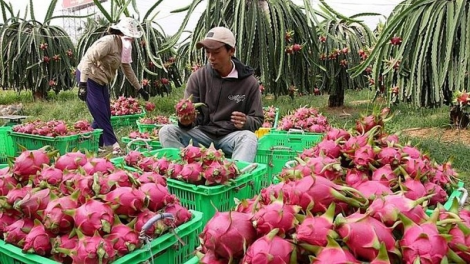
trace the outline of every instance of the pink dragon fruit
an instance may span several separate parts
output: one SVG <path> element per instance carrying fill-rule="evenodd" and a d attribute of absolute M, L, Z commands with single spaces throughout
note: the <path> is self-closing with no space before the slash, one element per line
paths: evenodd
<path fill-rule="evenodd" d="M 244 199 L 240 201 L 237 200 L 235 211 L 242 213 L 250 214 L 254 214 L 255 213 L 260 209 L 262 208 L 262 204 L 260 202 L 261 197 L 260 195 L 250 199 Z"/>
<path fill-rule="evenodd" d="M 366 172 L 359 170 L 355 168 L 351 168 L 353 169 L 347 169 L 345 179 L 346 184 L 351 187 L 355 188 L 355 187 L 363 182 L 368 181 L 369 178 Z"/>
<path fill-rule="evenodd" d="M 256 237 L 256 231 L 252 224 L 250 215 L 237 212 L 217 212 L 206 225 L 203 231 L 200 235 L 201 244 L 204 250 L 212 250 L 218 257 L 226 259 L 236 259 L 242 257 L 245 253 L 246 245 L 252 244 Z"/>
<path fill-rule="evenodd" d="M 43 149 L 36 150 L 26 150 L 21 153 L 17 158 L 16 156 L 13 166 L 12 171 L 15 177 L 20 181 L 27 181 L 31 175 L 35 175 L 41 169 L 44 164 L 50 164 L 50 159 L 48 153 Z"/>
<path fill-rule="evenodd" d="M 225 156 L 224 152 L 220 149 L 216 149 L 213 143 L 212 143 L 208 146 L 210 147 L 201 147 L 201 161 L 203 164 L 204 165 L 208 165 L 214 161 L 220 161 L 224 160 Z"/>
<path fill-rule="evenodd" d="M 186 208 L 182 206 L 179 204 L 175 203 L 175 204 L 168 205 L 164 208 L 164 212 L 166 213 L 170 213 L 172 214 L 174 218 L 173 220 L 165 219 L 165 224 L 169 226 L 178 226 L 191 220 L 192 215 L 190 211 Z"/>
<path fill-rule="evenodd" d="M 381 196 L 386 195 L 392 194 L 392 190 L 390 188 L 378 181 L 364 181 L 355 186 L 355 189 L 362 193 L 362 195 L 372 201 Z"/>
<path fill-rule="evenodd" d="M 10 190 L 6 196 L 0 196 L 0 209 L 9 214 L 15 215 L 20 213 L 20 212 L 13 209 L 14 205 L 18 202 L 22 200 L 27 194 L 31 193 L 32 189 L 31 185 L 28 185 L 21 187 L 18 184 L 17 188 Z"/>
<path fill-rule="evenodd" d="M 86 164 L 87 160 L 87 158 L 85 154 L 79 151 L 75 152 L 70 152 L 66 153 L 58 158 L 54 164 L 55 168 L 62 170 L 74 170 Z"/>
<path fill-rule="evenodd" d="M 155 183 L 159 184 L 163 186 L 167 186 L 166 179 L 163 175 L 153 172 L 144 172 L 142 173 L 137 175 L 137 179 L 141 184 L 150 183 Z"/>
<path fill-rule="evenodd" d="M 370 145 L 366 145 L 357 149 L 354 153 L 352 157 L 352 160 L 356 167 L 360 169 L 369 167 L 369 164 L 372 164 L 375 160 L 375 153 L 372 146 Z"/>
<path fill-rule="evenodd" d="M 394 186 L 398 179 L 398 178 L 397 174 L 393 171 L 390 164 L 383 165 L 385 166 L 380 167 L 373 171 L 371 178 L 372 180 L 377 181 L 378 181 L 389 187 L 390 187 Z"/>
<path fill-rule="evenodd" d="M 97 172 L 101 172 L 105 173 L 112 172 L 115 168 L 113 164 L 107 158 L 93 157 L 92 157 L 82 167 L 88 175 L 92 175 Z"/>
<path fill-rule="evenodd" d="M 336 142 L 337 141 L 324 139 L 313 148 L 313 151 L 317 157 L 320 156 L 324 156 L 335 159 L 340 157 L 342 153 L 341 150 L 341 146 Z"/>
<path fill-rule="evenodd" d="M 324 247 L 328 244 L 327 236 L 330 236 L 334 238 L 338 236 L 333 229 L 333 221 L 335 210 L 335 205 L 336 204 L 332 203 L 326 212 L 320 216 L 314 216 L 308 215 L 296 229 L 296 233 L 294 236 L 294 241 L 301 246 L 307 248 L 314 246 Z"/>
<path fill-rule="evenodd" d="M 93 235 L 97 231 L 101 233 L 109 233 L 111 230 L 111 226 L 114 221 L 114 213 L 110 206 L 101 202 L 96 200 L 90 199 L 83 204 L 75 210 L 71 210 L 71 215 L 73 215 L 76 229 L 77 227 L 84 235 Z"/>
<path fill-rule="evenodd" d="M 153 171 L 153 165 L 155 162 L 156 161 L 154 157 L 144 157 L 139 161 L 135 167 L 139 168 L 140 169 L 145 172 L 149 172 Z"/>
<path fill-rule="evenodd" d="M 58 236 L 52 239 L 52 248 L 51 252 L 55 260 L 65 264 L 71 264 L 72 262 L 72 250 L 76 249 L 78 245 L 78 236 L 71 236 L 70 234 L 66 234 L 64 235 Z"/>
<path fill-rule="evenodd" d="M 412 200 L 416 200 L 422 197 L 426 196 L 426 191 L 425 187 L 421 182 L 419 179 L 406 178 L 404 182 L 401 184 L 401 188 L 403 189 L 405 197 L 406 197 Z"/>
<path fill-rule="evenodd" d="M 134 151 L 130 151 L 124 156 L 124 160 L 127 166 L 131 166 L 132 167 L 138 164 L 139 161 L 144 157 L 142 153 L 138 151 L 136 151 L 132 150 Z"/>
<path fill-rule="evenodd" d="M 240 263 L 243 264 L 270 263 L 296 263 L 290 261 L 295 261 L 295 254 L 293 254 L 296 250 L 295 246 L 288 241 L 276 235 L 278 229 L 273 229 L 269 234 L 265 235 L 253 242 L 248 248 L 246 254 Z"/>
<path fill-rule="evenodd" d="M 24 246 L 25 239 L 27 235 L 33 227 L 34 225 L 34 221 L 29 218 L 24 218 L 19 220 L 18 220 L 13 223 L 12 224 L 7 226 L 4 230 L 4 241 L 11 244 L 15 245 L 21 248 Z"/>
<path fill-rule="evenodd" d="M 391 264 L 390 258 L 389 258 L 387 250 L 384 242 L 381 242 L 380 245 L 379 253 L 375 259 L 370 262 L 370 264 Z"/>
<path fill-rule="evenodd" d="M 41 222 L 36 219 L 34 222 L 34 226 L 26 236 L 25 241 L 23 248 L 23 252 L 28 253 L 35 253 L 42 256 L 49 255 L 52 248 L 51 240 L 52 234 L 45 229 Z"/>
<path fill-rule="evenodd" d="M 147 222 L 149 220 L 153 217 L 157 215 L 158 214 L 147 209 L 143 209 L 136 217 L 135 219 L 134 230 L 135 230 L 140 233 L 141 232 L 143 227 Z M 168 227 L 164 222 L 163 220 L 158 220 L 145 231 L 145 234 L 151 237 L 154 237 L 159 235 L 165 232 L 168 228 Z"/>
<path fill-rule="evenodd" d="M 10 190 L 15 188 L 15 187 L 18 183 L 11 173 L 7 173 L 9 174 L 0 175 L 0 196 L 6 196 Z"/>
<path fill-rule="evenodd" d="M 74 225 L 73 217 L 64 213 L 65 210 L 77 209 L 78 205 L 77 199 L 78 197 L 78 190 L 73 195 L 69 196 L 65 196 L 60 198 L 52 197 L 52 200 L 48 204 L 44 211 L 44 218 L 43 223 L 45 228 L 55 234 L 58 234 L 59 232 L 68 233 L 73 229 Z"/>
<path fill-rule="evenodd" d="M 51 166 L 45 165 L 44 166 L 40 172 L 33 180 L 34 184 L 39 187 L 43 183 L 48 184 L 53 186 L 57 186 L 62 182 L 63 176 L 63 171 L 60 169 Z"/>
<path fill-rule="evenodd" d="M 164 175 L 166 174 L 169 167 L 169 165 L 171 162 L 170 160 L 165 157 L 161 157 L 161 158 L 156 159 L 153 165 L 152 166 L 152 171 L 156 172 L 162 175 Z"/>
<path fill-rule="evenodd" d="M 228 173 L 227 169 L 221 162 L 217 161 L 213 161 L 208 165 L 207 165 L 202 173 L 203 176 L 206 180 L 206 185 L 223 184 L 225 184 L 228 180 Z"/>
<path fill-rule="evenodd" d="M 404 146 L 403 148 L 402 146 L 402 151 L 408 158 L 412 159 L 416 159 L 420 158 L 422 154 L 421 153 L 417 148 L 410 146 Z"/>
<path fill-rule="evenodd" d="M 104 239 L 96 232 L 92 237 L 83 236 L 79 234 L 79 239 L 76 250 L 72 257 L 74 263 L 96 263 L 105 264 L 110 263 L 115 259 L 116 253 L 110 240 Z"/>
<path fill-rule="evenodd" d="M 395 165 L 399 165 L 402 159 L 400 151 L 397 147 L 384 147 L 386 148 L 381 148 L 378 154 L 377 155 L 377 160 L 380 164 L 385 165 L 390 165 L 388 166 Z"/>
<path fill-rule="evenodd" d="M 402 167 L 403 168 L 405 173 L 403 174 L 407 175 L 412 178 L 420 179 L 424 176 L 426 176 L 430 174 L 431 170 L 431 164 L 429 160 L 424 158 L 418 158 L 414 159 L 408 157 L 404 159 Z"/>
<path fill-rule="evenodd" d="M 192 100 L 192 95 L 191 95 L 187 98 L 186 98 L 179 100 L 175 106 L 176 114 L 180 120 L 185 120 L 189 118 L 193 118 L 196 114 L 196 108 L 206 105 L 203 103 L 193 103 Z"/>
<path fill-rule="evenodd" d="M 371 261 L 378 256 L 379 252 L 380 243 L 384 241 L 387 251 L 401 257 L 400 252 L 395 245 L 396 243 L 392 233 L 392 228 L 387 227 L 380 221 L 367 215 L 357 212 L 344 218 L 342 215 L 338 215 L 335 220 L 335 230 L 343 240 L 354 255 L 358 258 Z"/>
<path fill-rule="evenodd" d="M 317 248 L 316 257 L 310 256 L 311 264 L 325 264 L 340 263 L 357 264 L 361 263 L 345 248 L 341 248 L 339 244 L 331 237 L 327 236 L 327 240 L 328 242 L 326 247 Z"/>
<path fill-rule="evenodd" d="M 130 187 L 119 187 L 114 190 L 108 193 L 101 198 L 108 203 L 114 209 L 114 213 L 122 217 L 136 216 L 142 209 L 146 207 L 145 203 L 146 197 L 145 193 L 138 189 Z"/>
<path fill-rule="evenodd" d="M 166 175 L 167 175 L 171 178 L 176 179 L 178 178 L 184 166 L 183 164 L 175 162 L 173 162 L 169 164 Z"/>
<path fill-rule="evenodd" d="M 177 179 L 183 180 L 183 181 L 195 184 L 199 184 L 202 180 L 203 172 L 202 162 L 194 162 L 192 163 L 185 164 L 177 177 Z"/>
<path fill-rule="evenodd" d="M 123 224 L 117 219 L 111 230 L 110 234 L 105 236 L 105 240 L 112 241 L 114 249 L 116 250 L 118 256 L 123 256 L 128 253 L 133 251 L 141 246 L 141 243 L 139 239 L 139 234 L 135 230 L 128 226 Z"/>
<path fill-rule="evenodd" d="M 4 212 L 0 211 L 0 237 L 3 238 L 3 234 L 6 227 L 12 224 L 21 218 L 18 217 L 20 216 L 10 215 Z"/>
<path fill-rule="evenodd" d="M 166 205 L 172 204 L 177 202 L 177 198 L 169 193 L 168 188 L 160 184 L 156 183 L 145 183 L 140 186 L 140 190 L 145 194 L 148 200 L 148 207 L 151 211 L 156 212 L 163 208 Z"/>
<path fill-rule="evenodd" d="M 451 237 L 439 234 L 436 223 L 438 215 L 438 213 L 433 213 L 432 217 L 427 221 L 418 225 L 403 214 L 399 214 L 404 226 L 404 231 L 402 239 L 398 242 L 402 249 L 403 259 L 406 263 L 412 263 L 417 261 L 421 261 L 421 263 L 440 263 L 446 255 L 448 251 L 448 241 Z"/>
<path fill-rule="evenodd" d="M 470 263 L 470 250 L 469 252 L 470 244 L 470 224 L 464 222 L 462 223 L 458 223 L 452 227 L 448 234 L 452 236 L 452 239 L 449 244 L 450 249 L 454 251 L 458 258 L 454 261 L 457 263 Z"/>
<path fill-rule="evenodd" d="M 421 204 L 430 197 L 423 197 L 415 201 L 411 200 L 407 198 L 402 194 L 391 194 L 380 198 L 381 199 L 376 199 L 372 202 L 367 210 L 367 213 L 378 220 L 382 221 L 385 225 L 390 227 L 395 225 L 395 224 L 399 219 L 399 213 L 402 213 L 416 223 L 421 223 L 428 218 Z"/>
<path fill-rule="evenodd" d="M 270 204 L 263 207 L 258 212 L 254 214 L 253 220 L 253 224 L 256 228 L 258 235 L 266 235 L 272 230 L 276 228 L 278 231 L 277 235 L 284 237 L 284 235 L 295 227 L 298 223 L 298 222 L 295 216 L 297 215 L 301 208 L 299 206 L 291 205 L 284 204 L 280 196 L 278 200 L 274 201 Z"/>
<path fill-rule="evenodd" d="M 214 252 L 209 250 L 210 251 L 204 252 L 206 253 L 197 252 L 196 255 L 198 256 L 199 260 L 199 264 L 227 264 L 228 262 L 228 260 L 219 258 Z"/>
<path fill-rule="evenodd" d="M 349 132 L 343 129 L 337 128 L 332 128 L 326 133 L 325 138 L 325 139 L 329 140 L 333 140 L 335 141 L 339 139 L 343 140 L 344 141 L 349 139 L 351 135 L 350 134 Z"/>
<path fill-rule="evenodd" d="M 42 212 L 47 206 L 49 202 L 51 194 L 52 193 L 50 189 L 37 190 L 33 189 L 31 193 L 27 193 L 25 197 L 14 205 L 14 208 L 24 214 L 24 216 L 28 217 L 32 219 L 37 219 L 42 220 Z"/>

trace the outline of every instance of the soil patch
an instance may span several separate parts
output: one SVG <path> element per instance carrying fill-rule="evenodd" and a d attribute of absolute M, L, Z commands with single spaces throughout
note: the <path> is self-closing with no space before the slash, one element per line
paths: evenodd
<path fill-rule="evenodd" d="M 402 134 L 407 136 L 419 138 L 433 138 L 440 141 L 448 143 L 456 143 L 456 144 L 460 143 L 465 145 L 470 146 L 470 130 L 466 129 L 461 130 L 457 129 L 433 128 L 413 128 L 411 129 L 407 129 L 402 132 Z"/>

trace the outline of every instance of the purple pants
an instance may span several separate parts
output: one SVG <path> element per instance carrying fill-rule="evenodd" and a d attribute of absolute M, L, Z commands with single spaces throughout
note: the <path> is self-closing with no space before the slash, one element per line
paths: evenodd
<path fill-rule="evenodd" d="M 100 137 L 99 142 L 99 146 L 108 146 L 118 142 L 111 123 L 110 95 L 107 85 L 101 85 L 92 80 L 88 77 L 87 84 L 87 92 L 86 103 L 91 114 L 93 118 L 92 127 L 102 129 L 103 133 Z M 80 83 L 80 71 L 77 69 L 76 74 L 77 82 Z"/>

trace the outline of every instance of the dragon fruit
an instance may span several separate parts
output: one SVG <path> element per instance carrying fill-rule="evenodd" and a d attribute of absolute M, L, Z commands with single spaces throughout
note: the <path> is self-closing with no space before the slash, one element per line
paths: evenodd
<path fill-rule="evenodd" d="M 3 238 L 3 234 L 6 227 L 12 224 L 18 220 L 19 220 L 19 216 L 11 215 L 8 214 L 4 212 L 0 211 L 0 237 Z"/>
<path fill-rule="evenodd" d="M 405 197 L 406 197 L 412 200 L 416 200 L 426 195 L 426 189 L 419 179 L 406 178 L 404 182 L 400 184 L 400 185 L 404 192 Z"/>
<path fill-rule="evenodd" d="M 261 196 L 259 195 L 255 197 L 250 199 L 236 200 L 236 204 L 235 211 L 242 213 L 251 214 L 253 214 L 263 207 L 262 206 L 260 202 Z"/>
<path fill-rule="evenodd" d="M 75 210 L 66 211 L 66 213 L 73 216 L 76 228 L 77 228 L 85 235 L 91 236 L 97 231 L 101 233 L 109 233 L 111 230 L 111 226 L 114 221 L 114 213 L 110 206 L 101 202 L 96 200 L 90 199 L 83 204 Z"/>
<path fill-rule="evenodd" d="M 375 181 L 378 181 L 389 187 L 391 187 L 395 184 L 398 179 L 398 178 L 397 174 L 393 171 L 390 164 L 387 164 L 374 170 L 372 173 L 371 179 Z"/>
<path fill-rule="evenodd" d="M 160 174 L 153 172 L 143 172 L 140 174 L 135 175 L 137 179 L 141 184 L 150 183 L 155 183 L 159 184 L 163 186 L 167 186 L 166 179 L 165 177 Z"/>
<path fill-rule="evenodd" d="M 7 173 L 7 174 L 0 175 L 0 196 L 6 196 L 10 190 L 10 189 L 14 189 L 14 188 L 18 183 L 11 173 Z"/>
<path fill-rule="evenodd" d="M 179 100 L 175 106 L 176 114 L 179 119 L 186 120 L 190 118 L 193 118 L 196 114 L 196 108 L 206 105 L 203 103 L 193 103 L 192 100 L 193 96 L 191 95 L 187 98 Z"/>
<path fill-rule="evenodd" d="M 380 164 L 385 165 L 399 165 L 402 159 L 400 151 L 397 147 L 384 147 L 386 148 L 381 148 L 377 155 L 377 160 Z"/>
<path fill-rule="evenodd" d="M 339 244 L 335 240 L 329 236 L 326 237 L 328 242 L 326 247 L 317 248 L 316 257 L 310 256 L 311 264 L 325 264 L 340 263 L 357 264 L 361 263 L 345 248 L 341 248 Z"/>
<path fill-rule="evenodd" d="M 140 233 L 141 232 L 143 227 L 147 222 L 149 220 L 153 217 L 157 215 L 158 214 L 147 209 L 143 209 L 136 217 L 135 219 L 134 230 L 135 230 Z M 168 227 L 164 222 L 163 220 L 159 220 L 155 222 L 145 231 L 145 234 L 151 237 L 154 237 L 159 235 L 165 232 L 168 228 Z"/>
<path fill-rule="evenodd" d="M 50 189 L 37 190 L 33 189 L 32 192 L 26 194 L 26 196 L 21 200 L 17 202 L 14 206 L 15 209 L 23 213 L 23 215 L 32 219 L 37 219 L 42 220 L 42 212 L 47 206 L 50 200 L 51 194 L 52 193 Z"/>
<path fill-rule="evenodd" d="M 334 238 L 338 236 L 333 229 L 334 226 L 333 221 L 335 210 L 336 204 L 332 203 L 326 212 L 320 216 L 316 216 L 308 215 L 296 229 L 296 233 L 293 237 L 295 242 L 301 246 L 307 248 L 314 246 L 324 247 L 328 244 L 327 236 L 330 236 Z"/>
<path fill-rule="evenodd" d="M 26 236 L 25 241 L 23 248 L 23 252 L 28 253 L 35 253 L 44 256 L 49 254 L 52 248 L 51 240 L 52 234 L 45 229 L 41 222 L 36 219 L 34 222 L 34 226 Z"/>
<path fill-rule="evenodd" d="M 3 234 L 5 243 L 6 242 L 15 245 L 21 248 L 24 246 L 25 239 L 27 235 L 34 226 L 34 221 L 29 218 L 24 218 L 19 220 L 18 220 L 13 223 L 12 224 L 7 226 L 4 230 L 4 234 Z"/>
<path fill-rule="evenodd" d="M 438 214 L 438 210 L 437 213 L 434 213 L 429 220 L 418 225 L 403 214 L 399 214 L 401 220 L 404 226 L 404 231 L 403 236 L 399 243 L 403 253 L 403 260 L 407 263 L 412 263 L 417 261 L 421 261 L 421 263 L 440 263 L 447 254 L 448 252 L 448 239 L 449 241 L 451 236 L 439 234 L 436 224 Z"/>
<path fill-rule="evenodd" d="M 50 159 L 48 153 L 43 149 L 36 150 L 25 150 L 17 157 L 15 159 L 12 170 L 15 178 L 22 182 L 28 180 L 31 175 L 35 175 L 41 169 L 44 164 L 50 164 Z"/>
<path fill-rule="evenodd" d="M 111 182 L 111 185 L 116 185 L 120 187 L 131 187 L 135 184 L 135 180 L 127 171 L 123 170 L 117 170 L 107 175 L 107 181 Z"/>
<path fill-rule="evenodd" d="M 206 185 L 223 184 L 227 182 L 229 178 L 227 167 L 219 161 L 212 161 L 211 163 L 207 165 L 202 173 L 203 176 L 206 180 Z"/>
<path fill-rule="evenodd" d="M 192 163 L 184 164 L 177 178 L 189 183 L 197 184 L 201 182 L 203 174 L 203 170 L 202 163 L 200 162 L 194 162 Z"/>
<path fill-rule="evenodd" d="M 352 187 L 355 188 L 355 187 L 363 182 L 368 181 L 369 178 L 366 172 L 359 170 L 355 168 L 351 168 L 353 169 L 346 169 L 346 172 L 345 181 L 347 185 Z"/>
<path fill-rule="evenodd" d="M 163 208 L 166 204 L 167 205 L 175 203 L 177 198 L 169 193 L 166 187 L 160 184 L 156 183 L 145 183 L 140 186 L 140 190 L 146 195 L 148 202 L 148 208 L 152 211 L 156 212 Z"/>
<path fill-rule="evenodd" d="M 198 252 L 195 254 L 198 256 L 199 260 L 199 264 L 227 264 L 228 262 L 228 260 L 222 259 L 217 256 L 213 251 L 208 251 L 204 253 Z"/>
<path fill-rule="evenodd" d="M 277 235 L 282 237 L 288 232 L 296 226 L 298 222 L 295 216 L 302 209 L 298 206 L 292 205 L 288 205 L 283 203 L 282 197 L 278 197 L 280 198 L 270 204 L 263 207 L 258 212 L 254 214 L 253 220 L 253 224 L 256 228 L 258 235 L 265 235 L 269 233 L 272 229 L 278 229 Z"/>
<path fill-rule="evenodd" d="M 139 239 L 139 235 L 134 229 L 129 226 L 120 223 L 119 218 L 115 216 L 115 222 L 111 230 L 110 234 L 105 236 L 106 240 L 112 241 L 114 249 L 116 250 L 118 256 L 123 256 L 128 253 L 133 251 L 141 246 L 140 240 Z"/>
<path fill-rule="evenodd" d="M 33 180 L 33 181 L 36 186 L 42 186 L 43 183 L 48 184 L 53 186 L 57 186 L 62 182 L 63 176 L 63 171 L 60 169 L 51 166 L 45 165 L 44 166 L 38 174 Z"/>
<path fill-rule="evenodd" d="M 114 190 L 108 193 L 101 198 L 108 203 L 114 209 L 114 213 L 120 216 L 125 217 L 129 217 L 136 216 L 142 209 L 146 207 L 146 197 L 145 193 L 138 189 L 130 187 L 119 187 Z"/>
<path fill-rule="evenodd" d="M 8 212 L 10 214 L 15 214 L 15 212 L 20 213 L 12 208 L 19 201 L 20 201 L 28 194 L 32 191 L 32 186 L 28 185 L 21 187 L 18 184 L 17 188 L 10 190 L 6 196 L 0 196 L 0 209 L 3 209 L 4 212 Z"/>
<path fill-rule="evenodd" d="M 295 256 L 294 251 L 296 251 L 295 246 L 288 241 L 276 235 L 278 231 L 277 229 L 273 229 L 270 233 L 259 238 L 250 245 L 247 250 L 246 254 L 240 263 L 243 264 L 270 263 L 296 263 L 290 261 L 295 261 Z"/>
<path fill-rule="evenodd" d="M 375 259 L 370 262 L 370 264 L 391 264 L 390 258 L 389 258 L 387 250 L 384 242 L 381 242 L 380 245 L 379 253 Z"/>
<path fill-rule="evenodd" d="M 74 225 L 73 217 L 64 213 L 64 210 L 69 210 L 78 208 L 77 196 L 78 198 L 78 190 L 73 195 L 69 196 L 59 197 L 61 198 L 52 197 L 52 200 L 48 204 L 44 211 L 44 218 L 43 223 L 45 228 L 55 234 L 58 234 L 59 232 L 68 233 L 73 229 Z"/>
<path fill-rule="evenodd" d="M 384 241 L 387 251 L 398 256 L 402 255 L 395 245 L 396 243 L 392 233 L 392 228 L 387 227 L 380 221 L 367 215 L 356 212 L 353 214 L 346 217 L 342 216 L 341 214 L 336 217 L 335 222 L 335 230 L 343 240 L 354 255 L 358 258 L 371 261 L 378 256 L 379 252 L 380 243 Z"/>
<path fill-rule="evenodd" d="M 402 194 L 390 194 L 375 200 L 372 202 L 367 210 L 367 213 L 378 220 L 382 221 L 385 225 L 390 227 L 395 225 L 395 224 L 399 219 L 399 213 L 403 214 L 416 223 L 421 223 L 428 218 L 421 204 L 430 197 L 423 197 L 415 201 L 411 200 L 407 198 Z"/>
<path fill-rule="evenodd" d="M 97 172 L 108 173 L 108 172 L 112 172 L 115 168 L 113 164 L 107 158 L 93 157 L 86 162 L 82 167 L 88 175 L 92 175 Z"/>
<path fill-rule="evenodd" d="M 355 188 L 357 190 L 365 197 L 372 201 L 378 197 L 385 195 L 392 194 L 392 190 L 390 188 L 378 181 L 365 181 L 356 185 Z"/>
<path fill-rule="evenodd" d="M 152 171 L 156 172 L 162 175 L 164 175 L 166 174 L 169 167 L 169 165 L 171 162 L 170 160 L 165 157 L 161 157 L 161 158 L 156 159 L 153 165 L 152 166 Z"/>
<path fill-rule="evenodd" d="M 97 233 L 90 237 L 84 236 L 78 232 L 79 239 L 77 246 L 73 255 L 72 254 L 73 263 L 96 263 L 105 264 L 110 263 L 115 259 L 116 253 L 110 240 L 104 239 Z"/>
<path fill-rule="evenodd" d="M 173 203 L 175 204 L 168 205 L 164 208 L 164 212 L 166 213 L 170 213 L 172 214 L 174 218 L 173 220 L 167 219 L 164 220 L 165 224 L 169 226 L 173 225 L 174 226 L 178 226 L 191 220 L 192 215 L 190 211 L 186 208 L 180 205 L 181 204 Z"/>
<path fill-rule="evenodd" d="M 55 162 L 54 164 L 55 168 L 62 170 L 74 170 L 86 164 L 87 160 L 87 158 L 85 154 L 78 151 L 76 152 L 70 152 L 66 153 L 58 158 Z"/>
<path fill-rule="evenodd" d="M 72 250 L 76 249 L 78 245 L 78 236 L 72 236 L 69 234 L 64 234 L 66 235 L 56 236 L 56 237 L 52 239 L 52 248 L 51 252 L 55 260 L 60 262 L 63 263 L 72 263 Z"/>
<path fill-rule="evenodd" d="M 458 257 L 456 262 L 458 263 L 462 262 L 469 263 L 470 261 L 470 250 L 469 252 L 470 244 L 470 224 L 466 223 L 458 223 L 452 227 L 448 234 L 452 236 L 452 240 L 449 242 L 449 246 L 454 252 Z"/>
<path fill-rule="evenodd" d="M 132 166 L 132 167 L 138 164 L 139 161 L 144 157 L 142 153 L 138 151 L 132 150 L 134 151 L 130 151 L 124 156 L 124 160 L 127 166 Z"/>
<path fill-rule="evenodd" d="M 256 231 L 252 224 L 250 215 L 237 212 L 216 212 L 214 216 L 209 220 L 200 236 L 201 244 L 204 249 L 213 251 L 218 257 L 231 260 L 242 257 L 245 253 L 246 245 L 249 245 L 253 243 L 256 237 Z"/>

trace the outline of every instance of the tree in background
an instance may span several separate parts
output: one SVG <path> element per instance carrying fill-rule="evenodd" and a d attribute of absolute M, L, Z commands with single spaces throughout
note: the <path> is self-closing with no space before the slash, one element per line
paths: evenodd
<path fill-rule="evenodd" d="M 187 46 L 183 46 L 180 57 L 187 57 L 187 62 L 193 69 L 205 63 L 205 57 L 203 51 L 195 50 L 195 44 L 204 37 L 207 32 L 214 26 L 224 26 L 231 29 L 235 33 L 237 50 L 236 55 L 240 60 L 254 68 L 256 73 L 266 90 L 276 96 L 288 94 L 293 96 L 295 92 L 303 94 L 312 93 L 317 80 L 318 62 L 318 38 L 316 30 L 301 8 L 290 1 L 262 0 L 208 0 L 206 8 L 199 19 Z M 197 0 L 190 5 L 177 11 L 188 11 L 187 18 L 191 15 L 195 7 L 203 1 Z M 183 23 L 182 28 L 187 25 Z"/>
<path fill-rule="evenodd" d="M 310 16 L 314 19 L 317 25 L 319 34 L 319 54 L 320 64 L 323 70 L 320 87 L 316 87 L 316 92 L 320 94 L 320 90 L 327 92 L 329 95 L 328 107 L 333 107 L 344 106 L 344 93 L 346 89 L 361 89 L 369 86 L 374 80 L 368 77 L 371 67 L 364 69 L 363 75 L 352 78 L 347 70 L 351 66 L 359 65 L 368 55 L 368 48 L 371 47 L 376 40 L 374 33 L 358 18 L 362 16 L 374 16 L 380 14 L 370 13 L 362 13 L 351 17 L 347 17 L 339 13 L 326 4 L 324 0 L 321 0 L 320 11 L 316 11 L 309 6 L 307 10 L 314 15 Z M 317 16 L 323 18 L 322 22 L 317 21 Z"/>
<path fill-rule="evenodd" d="M 379 95 L 382 91 L 381 86 L 388 88 L 383 95 L 388 97 L 392 103 L 406 102 L 418 107 L 438 107 L 452 103 L 453 93 L 467 90 L 470 84 L 468 76 L 470 69 L 470 1 L 410 0 L 406 0 L 396 7 L 386 22 L 375 47 L 364 63 L 351 69 L 354 77 L 362 74 L 369 65 L 373 65 L 373 77 L 376 81 L 374 85 Z"/>
<path fill-rule="evenodd" d="M 19 92 L 23 90 L 31 90 L 35 99 L 42 99 L 47 98 L 47 92 L 51 90 L 57 93 L 62 90 L 67 90 L 74 87 L 74 82 L 73 68 L 76 62 L 75 48 L 68 34 L 61 27 L 50 25 L 51 21 L 56 18 L 64 18 L 64 16 L 52 16 L 58 0 L 52 0 L 49 5 L 44 21 L 40 22 L 35 19 L 33 1 L 30 0 L 29 9 L 30 19 L 20 18 L 19 12 L 16 16 L 10 3 L 8 4 L 1 0 L 0 3 L 4 23 L 0 28 L 0 64 L 1 86 L 8 87 L 16 90 Z"/>

